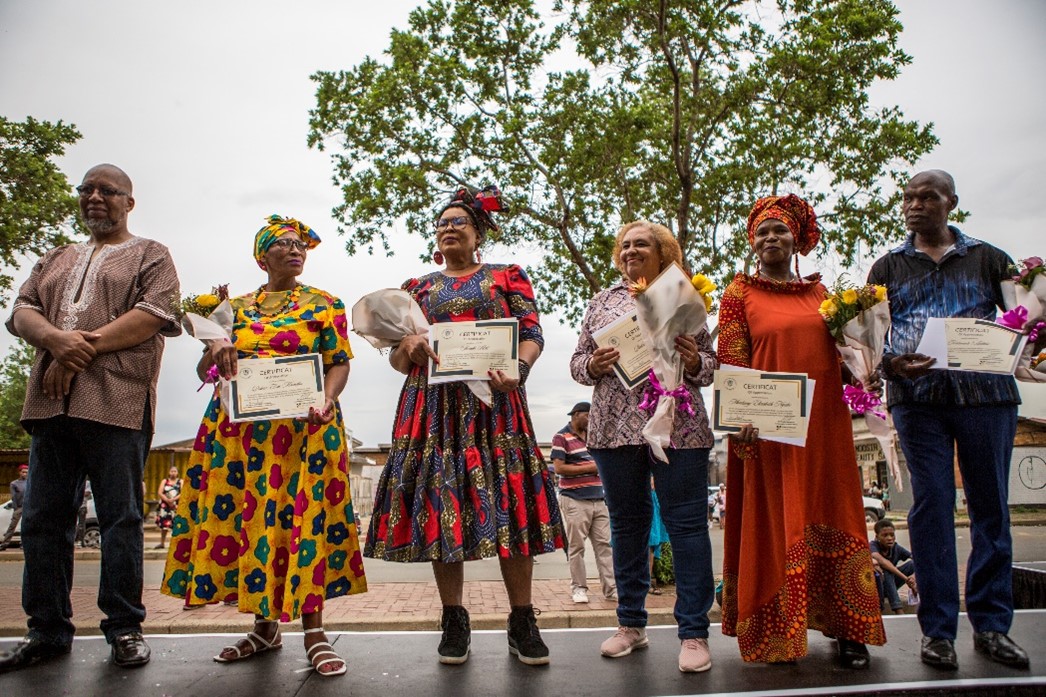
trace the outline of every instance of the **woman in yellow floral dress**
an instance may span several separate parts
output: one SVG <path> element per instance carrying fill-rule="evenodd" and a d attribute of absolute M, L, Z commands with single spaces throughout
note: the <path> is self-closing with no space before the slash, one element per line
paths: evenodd
<path fill-rule="evenodd" d="M 346 664 L 331 648 L 322 630 L 322 610 L 326 599 L 367 591 L 349 485 L 348 450 L 338 398 L 347 381 L 351 355 L 344 305 L 337 297 L 297 282 L 308 251 L 320 243 L 317 235 L 298 221 L 273 215 L 255 237 L 255 260 L 268 275 L 268 282 L 252 293 L 233 299 L 234 320 L 232 342 L 212 342 L 197 367 L 202 379 L 210 369 L 228 378 L 236 374 L 238 360 L 310 353 L 321 353 L 325 374 L 325 403 L 322 410 L 311 410 L 307 418 L 231 423 L 216 390 L 200 425 L 175 519 L 161 592 L 186 600 L 187 606 L 236 601 L 241 612 L 255 614 L 254 631 L 215 657 L 218 662 L 234 662 L 282 646 L 279 624 L 302 617 L 307 655 L 318 673 L 325 676 L 345 674 Z"/>

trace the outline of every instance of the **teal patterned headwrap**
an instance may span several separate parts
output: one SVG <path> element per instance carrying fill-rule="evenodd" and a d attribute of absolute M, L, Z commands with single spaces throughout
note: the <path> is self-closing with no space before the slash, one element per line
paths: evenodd
<path fill-rule="evenodd" d="M 265 254 L 274 241 L 287 232 L 295 232 L 310 250 L 317 246 L 321 241 L 318 235 L 308 226 L 295 219 L 284 218 L 277 214 L 273 214 L 267 218 L 267 225 L 263 227 L 257 232 L 254 243 L 254 256 L 260 267 Z"/>

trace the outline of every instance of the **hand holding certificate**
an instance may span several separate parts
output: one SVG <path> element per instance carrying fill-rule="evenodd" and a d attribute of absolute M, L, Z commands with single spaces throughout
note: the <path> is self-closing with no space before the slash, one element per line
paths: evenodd
<path fill-rule="evenodd" d="M 626 389 L 631 389 L 647 380 L 652 363 L 651 352 L 645 342 L 635 313 L 629 313 L 592 333 L 593 339 L 598 347 L 608 347 L 618 351 L 620 358 L 611 367 Z"/>
<path fill-rule="evenodd" d="M 805 446 L 809 415 L 813 397 L 814 383 L 806 374 L 771 373 L 738 368 L 715 371 L 714 388 L 713 429 L 735 433 L 748 423 L 758 429 L 760 438 L 801 446 Z"/>
<path fill-rule="evenodd" d="M 429 342 L 439 361 L 430 361 L 428 383 L 434 384 L 466 380 L 490 380 L 488 372 L 501 371 L 509 378 L 518 379 L 518 322 L 514 317 L 504 319 L 438 323 L 429 326 Z"/>
<path fill-rule="evenodd" d="M 929 318 L 917 351 L 938 361 L 930 368 L 1013 375 L 1027 338 L 1020 331 L 999 325 L 989 320 L 970 318 Z"/>
<path fill-rule="evenodd" d="M 232 381 L 222 380 L 221 398 L 232 422 L 307 417 L 311 408 L 322 410 L 325 403 L 323 365 L 319 354 L 305 354 L 275 358 L 243 360 L 239 361 L 237 375 Z"/>

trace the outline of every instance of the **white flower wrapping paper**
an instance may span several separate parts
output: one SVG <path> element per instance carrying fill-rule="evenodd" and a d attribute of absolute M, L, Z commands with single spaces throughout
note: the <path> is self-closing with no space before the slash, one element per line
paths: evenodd
<path fill-rule="evenodd" d="M 636 296 L 637 320 L 644 339 L 651 351 L 653 373 L 666 392 L 672 392 L 683 383 L 683 361 L 675 346 L 675 338 L 681 335 L 693 336 L 704 328 L 707 318 L 704 301 L 680 266 L 673 264 L 658 275 L 645 290 Z M 677 401 L 674 397 L 662 393 L 658 399 L 654 412 L 641 432 L 655 456 L 664 463 L 668 460 L 663 448 L 670 447 Z"/>
<path fill-rule="evenodd" d="M 211 340 L 232 339 L 233 313 L 229 300 L 223 300 L 207 318 L 203 317 L 194 313 L 184 313 L 181 323 L 183 327 L 189 335 L 205 343 Z"/>
<path fill-rule="evenodd" d="M 1007 310 L 1012 310 L 1019 306 L 1024 306 L 1027 310 L 1029 319 L 1043 317 L 1046 306 L 1046 274 L 1039 273 L 1035 278 L 1030 289 L 1012 280 L 1006 280 L 1001 283 L 1004 306 Z M 1046 383 L 1046 362 L 1041 363 L 1037 368 L 1031 368 L 1033 347 L 1029 341 L 1024 349 L 1014 373 L 1015 379 L 1026 382 Z"/>
<path fill-rule="evenodd" d="M 867 385 L 882 359 L 886 335 L 891 325 L 889 306 L 885 300 L 860 313 L 842 327 L 844 345 L 835 344 L 844 364 L 863 386 Z M 869 430 L 879 443 L 898 492 L 903 491 L 903 481 L 896 449 L 897 436 L 888 413 L 883 410 L 868 410 L 863 414 Z"/>
<path fill-rule="evenodd" d="M 410 294 L 400 289 L 382 289 L 365 295 L 353 305 L 351 312 L 352 330 L 379 350 L 396 346 L 407 336 L 428 334 L 429 323 L 420 307 Z M 463 381 L 476 397 L 489 407 L 492 403 L 492 392 L 488 382 L 477 380 Z"/>

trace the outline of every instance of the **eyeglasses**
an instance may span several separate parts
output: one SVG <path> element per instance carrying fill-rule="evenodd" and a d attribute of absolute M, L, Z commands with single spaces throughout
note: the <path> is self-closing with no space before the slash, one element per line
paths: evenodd
<path fill-rule="evenodd" d="M 284 251 L 296 250 L 305 253 L 308 249 L 308 245 L 303 242 L 302 241 L 288 238 L 281 238 L 274 241 L 270 246 L 270 248 L 278 248 Z"/>
<path fill-rule="evenodd" d="M 451 218 L 442 218 L 435 223 L 435 228 L 438 230 L 443 230 L 448 227 L 452 227 L 456 229 L 462 228 L 471 223 L 471 219 L 467 216 L 456 216 Z"/>
<path fill-rule="evenodd" d="M 76 187 L 76 190 L 81 197 L 89 197 L 96 191 L 104 198 L 111 198 L 120 195 L 128 195 L 127 193 L 107 186 L 97 187 L 93 185 L 81 185 Z"/>

